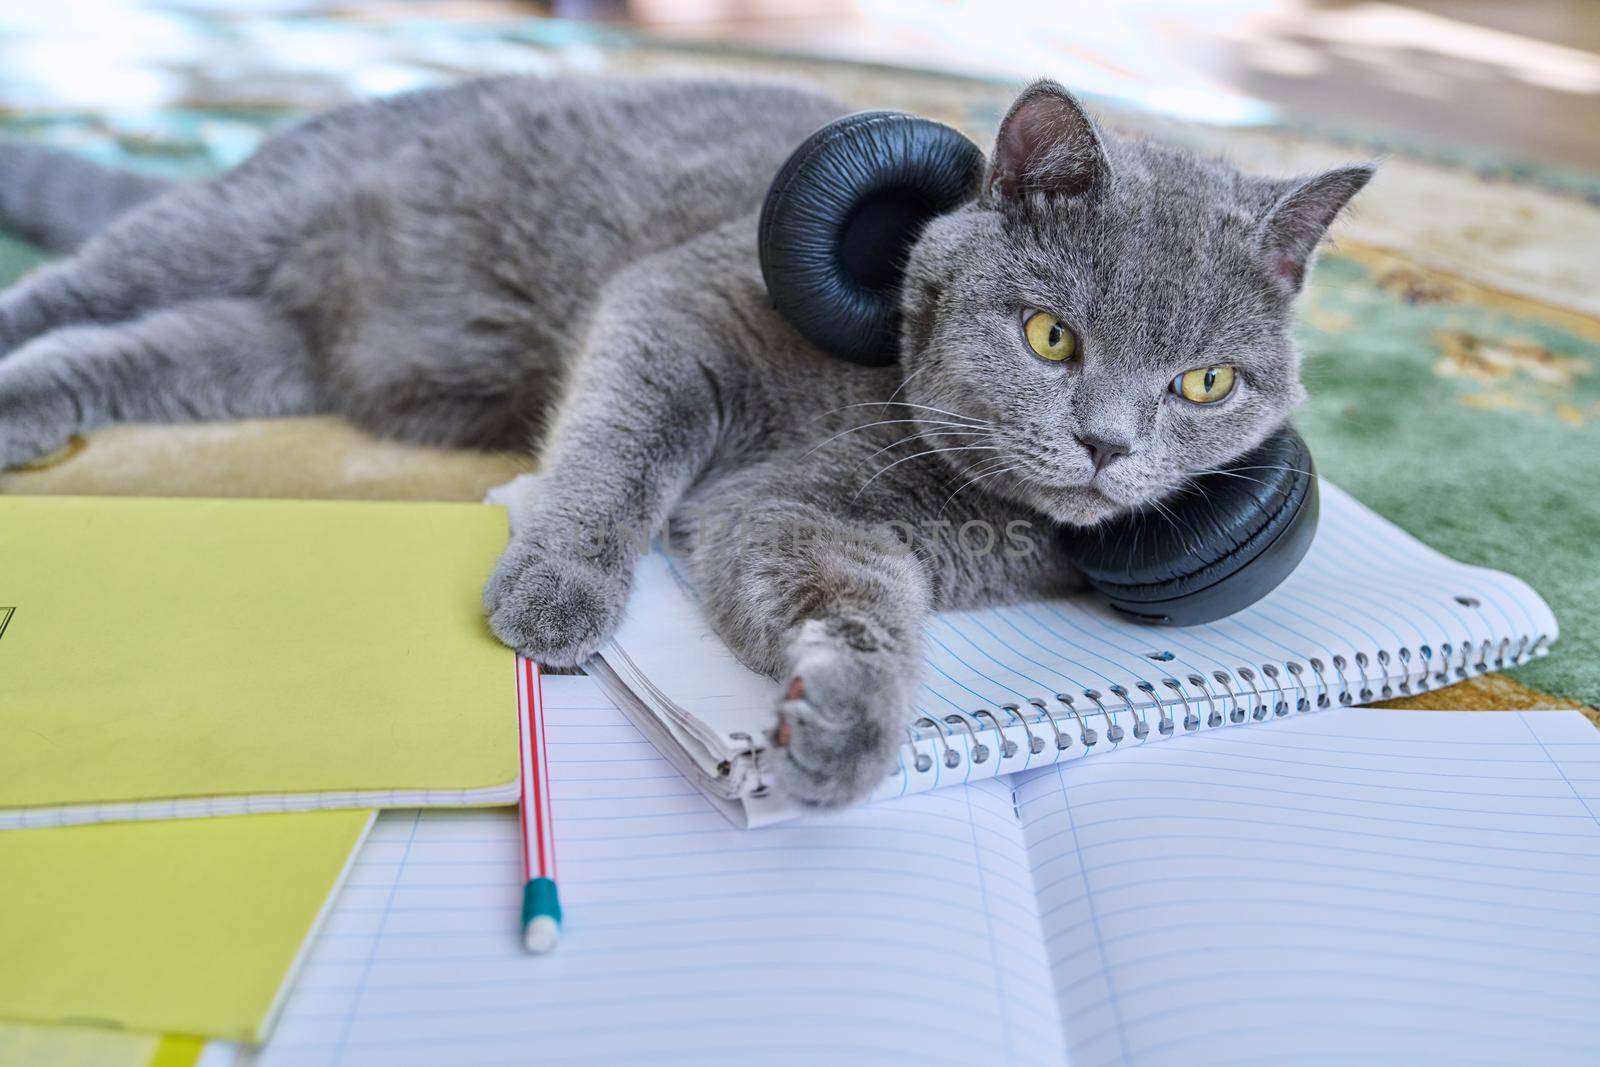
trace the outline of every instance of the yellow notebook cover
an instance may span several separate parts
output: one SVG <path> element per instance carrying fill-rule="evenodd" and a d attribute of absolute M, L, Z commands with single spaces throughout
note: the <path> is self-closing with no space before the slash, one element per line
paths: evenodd
<path fill-rule="evenodd" d="M 514 655 L 487 632 L 479 591 L 507 537 L 505 511 L 483 505 L 0 497 L 0 829 L 80 822 L 317 808 L 513 802 L 517 769 Z"/>
<path fill-rule="evenodd" d="M 0 1019 L 210 1036 L 243 1041 L 261 1041 L 292 979 L 300 956 L 371 822 L 370 811 L 338 811 L 13 830 L 0 837 Z"/>
<path fill-rule="evenodd" d="M 26 1065 L 47 1065 L 51 1067 L 157 1067 L 155 1057 L 164 1040 L 160 1035 L 113 1031 L 84 1027 L 46 1026 L 0 1020 L 0 1067 L 22 1067 Z M 198 1051 L 203 1045 L 202 1039 L 192 1039 L 189 1044 Z M 193 1059 L 180 1067 L 193 1067 Z"/>

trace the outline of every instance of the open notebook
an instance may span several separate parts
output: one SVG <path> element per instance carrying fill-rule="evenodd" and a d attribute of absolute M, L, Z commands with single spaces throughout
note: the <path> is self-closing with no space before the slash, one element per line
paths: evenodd
<path fill-rule="evenodd" d="M 1417 541 L 1324 481 L 1320 527 L 1305 561 L 1281 586 L 1251 608 L 1211 625 L 1164 629 L 1130 622 L 1086 600 L 1064 600 L 937 615 L 926 630 L 924 678 L 916 706 L 922 717 L 909 732 L 898 767 L 877 796 L 912 793 L 1223 726 L 1290 716 L 1296 712 L 1405 695 L 1542 655 L 1557 635 L 1557 620 L 1527 584 L 1505 573 L 1459 564 Z M 666 556 L 655 552 L 641 564 L 625 624 L 589 668 L 625 712 L 736 822 L 755 826 L 795 816 L 795 811 L 764 791 L 761 765 L 779 694 L 778 684 L 743 667 L 712 631 Z"/>
<path fill-rule="evenodd" d="M 380 817 L 258 1063 L 260 1067 L 625 1063 L 1195 1064 L 1213 1062 L 1600 1063 L 1600 735 L 1577 713 L 1434 713 L 1341 709 L 1256 731 L 1224 731 L 799 821 L 750 833 L 732 828 L 584 678 L 546 678 L 543 683 L 565 930 L 555 955 L 530 959 L 519 946 L 520 845 L 515 814 L 493 812 L 389 812 Z"/>

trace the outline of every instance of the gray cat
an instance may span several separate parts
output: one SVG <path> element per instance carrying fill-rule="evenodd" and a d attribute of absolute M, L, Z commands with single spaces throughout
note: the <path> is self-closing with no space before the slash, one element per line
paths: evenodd
<path fill-rule="evenodd" d="M 684 81 L 613 83 L 497 79 L 338 109 L 274 137 L 244 164 L 214 179 L 172 188 L 17 144 L 0 147 L 0 216 L 19 231 L 77 253 L 0 295 L 0 468 L 50 452 L 75 433 L 116 421 L 172 421 L 337 412 L 380 434 L 455 446 L 541 449 L 540 473 L 516 507 L 517 533 L 486 586 L 488 621 L 501 640 L 546 665 L 582 664 L 618 627 L 638 554 L 664 525 L 718 632 L 749 665 L 783 681 L 769 761 L 777 786 L 807 805 L 840 805 L 862 798 L 886 773 L 913 714 L 923 621 L 931 610 L 1066 593 L 1080 581 L 1049 531 L 1160 504 L 1188 476 L 1234 460 L 1283 423 L 1302 396 L 1289 313 L 1312 253 L 1334 216 L 1372 175 L 1363 165 L 1290 181 L 1245 176 L 1224 163 L 1102 130 L 1059 85 L 1033 84 L 1006 115 L 978 198 L 927 227 L 908 257 L 900 365 L 872 370 L 835 361 L 806 342 L 771 309 L 757 264 L 756 211 L 777 168 L 805 135 L 847 109 L 799 88 Z"/>

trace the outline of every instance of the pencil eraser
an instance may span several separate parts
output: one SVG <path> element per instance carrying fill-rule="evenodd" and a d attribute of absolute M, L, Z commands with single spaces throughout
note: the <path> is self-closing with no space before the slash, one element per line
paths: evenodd
<path fill-rule="evenodd" d="M 545 954 L 553 950 L 558 945 L 560 928 L 558 923 L 551 917 L 546 915 L 540 915 L 532 918 L 524 927 L 524 946 L 530 953 Z"/>

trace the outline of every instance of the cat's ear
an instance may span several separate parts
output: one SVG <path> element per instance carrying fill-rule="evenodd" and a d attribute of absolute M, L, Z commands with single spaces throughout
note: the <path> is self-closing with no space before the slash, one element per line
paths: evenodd
<path fill-rule="evenodd" d="M 1093 121 L 1071 94 L 1054 81 L 1042 80 L 1033 84 L 1017 98 L 1001 123 L 985 188 L 986 198 L 1020 200 L 1034 191 L 1053 196 L 1079 196 L 1088 194 L 1109 179 L 1110 169 L 1104 145 Z"/>
<path fill-rule="evenodd" d="M 1312 255 L 1336 216 L 1375 174 L 1375 165 L 1365 164 L 1338 168 L 1289 185 L 1268 212 L 1262 224 L 1263 249 L 1271 272 L 1293 293 L 1300 288 Z"/>

